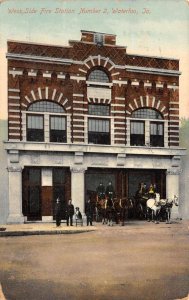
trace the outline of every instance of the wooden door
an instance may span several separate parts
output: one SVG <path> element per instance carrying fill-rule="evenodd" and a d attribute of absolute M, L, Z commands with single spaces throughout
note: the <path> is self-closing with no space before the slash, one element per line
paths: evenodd
<path fill-rule="evenodd" d="M 53 188 L 50 186 L 43 186 L 42 189 L 41 197 L 42 203 L 42 216 L 52 216 L 53 212 Z"/>

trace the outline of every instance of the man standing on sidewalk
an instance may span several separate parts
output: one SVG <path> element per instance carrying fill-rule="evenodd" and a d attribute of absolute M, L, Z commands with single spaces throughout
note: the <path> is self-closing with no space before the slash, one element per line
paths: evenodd
<path fill-rule="evenodd" d="M 93 206 L 90 199 L 89 199 L 87 203 L 86 204 L 86 210 L 87 222 L 87 226 L 90 224 L 92 227 L 93 213 Z"/>
<path fill-rule="evenodd" d="M 67 221 L 67 225 L 68 227 L 70 223 L 70 226 L 73 226 L 73 221 L 74 209 L 74 205 L 72 204 L 72 200 L 69 200 L 68 203 L 66 210 L 66 217 Z"/>
<path fill-rule="evenodd" d="M 55 207 L 55 211 L 56 225 L 58 228 L 61 224 L 61 205 L 59 197 L 58 197 L 56 201 Z"/>

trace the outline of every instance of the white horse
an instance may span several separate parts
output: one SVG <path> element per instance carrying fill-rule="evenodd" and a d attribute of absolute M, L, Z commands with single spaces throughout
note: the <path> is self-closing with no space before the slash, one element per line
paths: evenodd
<path fill-rule="evenodd" d="M 170 224 L 171 214 L 172 209 L 173 205 L 178 206 L 179 204 L 178 196 L 174 195 L 173 199 L 167 198 L 169 199 L 160 199 L 161 209 L 161 214 L 164 215 L 165 215 L 166 219 L 166 223 L 169 224 Z"/>
<path fill-rule="evenodd" d="M 155 193 L 156 197 L 155 199 L 153 198 L 148 199 L 146 203 L 147 213 L 147 218 L 149 222 L 150 220 L 150 214 L 151 216 L 152 221 L 155 221 L 156 224 L 160 222 L 158 222 L 158 217 L 161 209 L 160 200 L 160 195 L 159 193 Z"/>

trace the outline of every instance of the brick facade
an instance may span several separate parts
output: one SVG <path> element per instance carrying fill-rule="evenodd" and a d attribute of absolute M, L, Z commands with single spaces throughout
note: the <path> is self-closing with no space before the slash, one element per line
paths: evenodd
<path fill-rule="evenodd" d="M 88 113 L 88 103 L 111 103 L 111 115 L 114 127 L 113 138 L 114 144 L 127 145 L 127 124 L 126 120 L 135 109 L 143 107 L 148 107 L 158 110 L 168 122 L 168 146 L 179 146 L 179 61 L 174 59 L 168 59 L 127 54 L 125 47 L 116 45 L 116 35 L 103 34 L 105 44 L 99 45 L 94 42 L 94 32 L 82 31 L 81 41 L 70 41 L 69 46 L 65 47 L 46 45 L 41 45 L 29 43 L 12 41 L 8 41 L 8 109 L 9 131 L 9 140 L 24 140 L 22 112 L 26 111 L 28 107 L 32 102 L 45 99 L 56 102 L 62 105 L 71 118 L 70 128 L 71 142 L 76 143 L 86 143 L 85 134 L 85 117 Z M 95 91 L 88 85 L 87 81 L 89 73 L 96 68 L 100 68 L 106 72 L 109 77 L 111 85 L 108 90 L 99 90 L 102 95 L 98 96 L 98 90 Z"/>
<path fill-rule="evenodd" d="M 85 31 L 81 31 L 81 41 L 69 41 L 69 46 L 58 46 L 12 41 L 8 41 L 7 59 L 8 63 L 8 141 L 3 142 L 7 153 L 7 166 L 9 182 L 8 193 L 9 204 L 7 222 L 14 223 L 32 220 L 52 221 L 54 206 L 57 196 L 61 195 L 61 203 L 66 203 L 71 198 L 75 206 L 80 207 L 81 212 L 85 213 L 85 204 L 89 194 L 94 195 L 100 179 L 107 185 L 109 180 L 113 181 L 117 197 L 133 197 L 140 182 L 155 183 L 161 196 L 173 199 L 173 195 L 179 195 L 179 178 L 181 157 L 186 152 L 179 145 L 179 61 L 174 59 L 151 57 L 127 54 L 126 47 L 116 45 L 116 35 Z M 58 171 L 65 175 L 66 180 L 60 179 Z M 35 172 L 38 172 L 38 183 L 35 182 Z M 90 76 L 98 73 L 97 80 Z M 178 217 L 178 207 L 173 214 Z M 144 118 L 140 116 L 140 112 L 145 114 Z M 139 113 L 136 117 L 132 115 Z"/>

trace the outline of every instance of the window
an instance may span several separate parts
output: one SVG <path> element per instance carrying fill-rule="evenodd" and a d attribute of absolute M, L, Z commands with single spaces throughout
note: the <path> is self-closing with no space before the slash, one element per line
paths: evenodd
<path fill-rule="evenodd" d="M 27 116 L 26 137 L 27 141 L 46 142 L 56 142 L 63 143 L 67 142 L 67 121 L 64 108 L 60 105 L 51 101 L 42 100 L 42 101 L 34 102 L 29 106 Z"/>
<path fill-rule="evenodd" d="M 99 69 L 97 69 L 93 71 L 89 74 L 88 81 L 98 82 L 109 83 L 109 78 L 107 74 L 103 71 Z"/>
<path fill-rule="evenodd" d="M 103 34 L 99 33 L 95 33 L 94 36 L 94 42 L 98 45 L 103 45 Z"/>
<path fill-rule="evenodd" d="M 109 105 L 103 105 L 89 104 L 88 109 L 90 115 L 108 116 L 109 116 L 110 112 L 110 108 Z"/>
<path fill-rule="evenodd" d="M 66 119 L 67 118 L 63 117 L 50 116 L 50 142 L 66 142 Z"/>
<path fill-rule="evenodd" d="M 159 112 L 152 109 L 144 108 L 140 109 L 139 109 L 133 112 L 132 115 L 133 118 L 150 119 L 160 119 L 161 121 L 162 117 L 161 114 Z"/>
<path fill-rule="evenodd" d="M 89 143 L 98 144 L 110 144 L 110 121 L 108 120 L 97 119 L 93 118 L 89 118 L 88 123 L 88 141 Z"/>
<path fill-rule="evenodd" d="M 162 123 L 151 122 L 150 125 L 150 145 L 156 147 L 164 147 L 164 124 Z"/>
<path fill-rule="evenodd" d="M 130 125 L 130 145 L 133 146 L 143 146 L 147 144 L 154 147 L 164 147 L 164 121 L 162 115 L 157 111 L 153 109 L 146 108 L 142 108 L 134 111 L 131 116 Z"/>
<path fill-rule="evenodd" d="M 46 112 L 61 113 L 65 113 L 65 111 L 63 107 L 56 103 L 49 101 L 41 101 L 33 103 L 29 106 L 28 111 L 41 112 Z"/>
<path fill-rule="evenodd" d="M 141 121 L 131 121 L 131 146 L 144 146 L 145 144 L 145 123 Z"/>
<path fill-rule="evenodd" d="M 28 115 L 27 118 L 27 140 L 30 141 L 44 141 L 44 124 L 43 116 L 39 115 Z"/>

